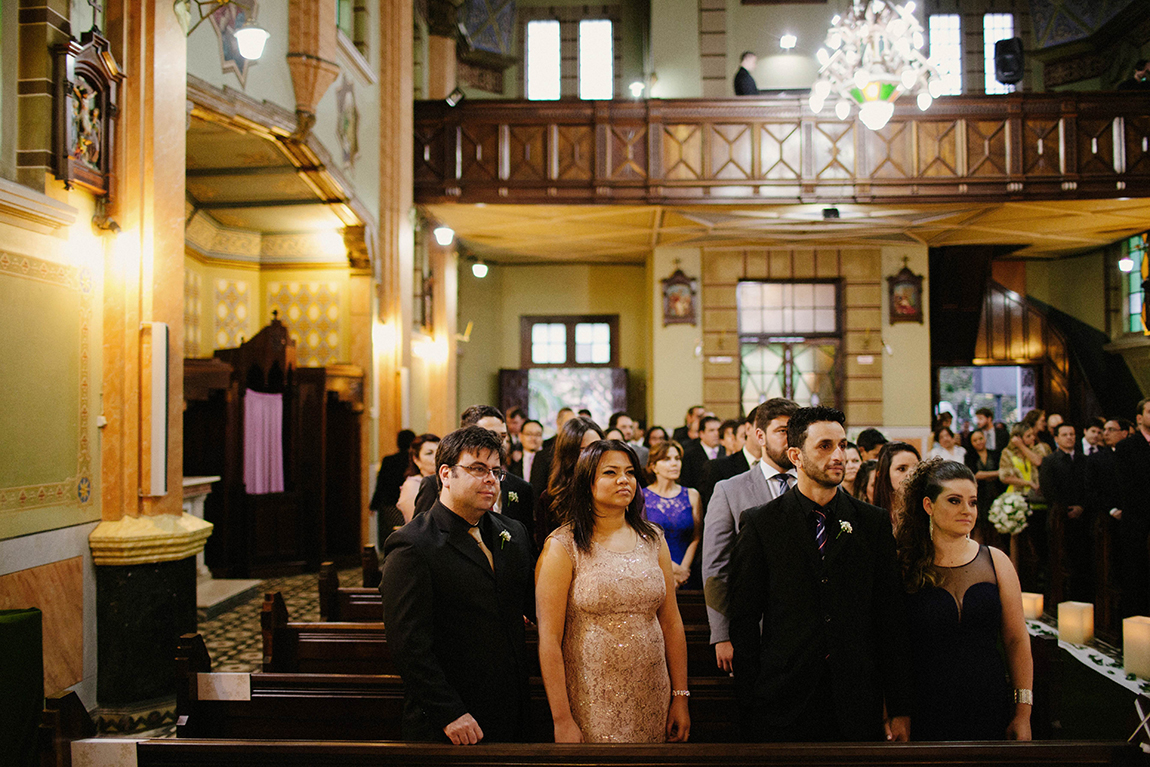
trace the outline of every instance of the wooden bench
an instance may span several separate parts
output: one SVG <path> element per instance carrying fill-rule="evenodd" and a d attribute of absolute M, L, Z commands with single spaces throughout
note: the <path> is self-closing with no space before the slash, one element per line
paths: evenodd
<path fill-rule="evenodd" d="M 176 660 L 179 677 L 177 699 L 178 737 L 304 738 L 318 740 L 400 739 L 404 687 L 400 676 L 362 674 L 210 673 L 210 659 L 199 634 L 183 635 Z M 693 738 L 710 742 L 730 742 L 738 739 L 733 682 L 729 677 L 710 677 L 690 681 Z M 541 678 L 531 678 L 532 717 L 531 740 L 541 743 L 554 740 L 550 712 Z"/>
<path fill-rule="evenodd" d="M 263 668 L 264 672 L 300 673 L 397 674 L 387 646 L 385 626 L 381 621 L 339 622 L 334 621 L 306 622 L 290 621 L 285 603 L 279 593 L 266 593 L 261 616 L 261 626 L 264 647 Z M 686 626 L 688 657 L 688 675 L 694 677 L 723 675 L 716 665 L 714 651 L 709 642 L 709 629 L 705 626 Z M 527 633 L 529 673 L 538 676 L 538 637 L 532 626 Z"/>
<path fill-rule="evenodd" d="M 382 621 L 382 605 L 378 587 L 379 581 L 378 560 L 374 546 L 367 546 L 364 551 L 364 585 L 360 587 L 341 587 L 337 568 L 333 562 L 326 562 L 321 565 L 318 582 L 321 621 Z M 703 592 L 699 590 L 682 590 L 676 595 L 684 626 L 704 626 L 708 623 Z M 374 572 L 375 578 L 369 577 Z"/>

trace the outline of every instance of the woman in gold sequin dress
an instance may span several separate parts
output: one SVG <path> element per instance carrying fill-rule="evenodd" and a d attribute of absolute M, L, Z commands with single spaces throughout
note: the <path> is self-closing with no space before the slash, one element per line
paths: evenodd
<path fill-rule="evenodd" d="M 556 742 L 655 742 L 687 740 L 689 730 L 686 639 L 677 605 L 670 552 L 660 530 L 642 518 L 642 497 L 637 493 L 638 459 L 624 441 L 604 440 L 585 448 L 575 468 L 563 525 L 547 539 L 536 570 L 536 593 L 542 675 L 553 717 Z"/>

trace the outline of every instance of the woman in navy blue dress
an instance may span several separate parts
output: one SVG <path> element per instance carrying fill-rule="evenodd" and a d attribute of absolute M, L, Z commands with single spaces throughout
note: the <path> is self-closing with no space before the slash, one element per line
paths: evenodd
<path fill-rule="evenodd" d="M 695 582 L 702 580 L 697 575 L 692 579 L 692 567 L 702 536 L 702 519 L 700 509 L 700 497 L 697 490 L 679 485 L 678 481 L 682 467 L 682 450 L 678 442 L 670 439 L 651 448 L 646 467 L 650 484 L 642 489 L 646 519 L 662 528 L 670 551 L 676 588 L 699 587 Z"/>
<path fill-rule="evenodd" d="M 1002 551 L 979 544 L 968 536 L 978 520 L 978 492 L 973 473 L 962 463 L 935 458 L 921 463 L 904 483 L 904 501 L 897 537 L 900 563 L 906 592 L 914 682 L 911 739 L 923 741 L 1030 739 L 1033 671 L 1029 637 L 1023 615 L 1020 584 L 1008 557 Z"/>

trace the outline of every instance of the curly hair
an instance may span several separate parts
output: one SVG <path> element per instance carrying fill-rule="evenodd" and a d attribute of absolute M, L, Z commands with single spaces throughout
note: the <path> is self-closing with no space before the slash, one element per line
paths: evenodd
<path fill-rule="evenodd" d="M 587 431 L 593 431 L 602 439 L 604 434 L 601 428 L 589 418 L 577 416 L 567 420 L 557 434 L 546 491 L 552 500 L 552 508 L 561 511 L 566 507 L 566 497 L 570 491 L 572 477 L 582 450 L 582 441 Z M 560 522 L 567 521 L 560 515 Z"/>
<path fill-rule="evenodd" d="M 874 492 L 873 505 L 883 508 L 890 512 L 895 513 L 894 506 L 897 500 L 898 493 L 890 479 L 890 471 L 893 460 L 897 455 L 906 452 L 914 454 L 917 459 L 921 459 L 921 453 L 913 446 L 906 442 L 897 441 L 885 443 L 879 454 L 878 463 L 875 469 L 877 475 Z"/>
<path fill-rule="evenodd" d="M 920 463 L 904 481 L 904 499 L 895 536 L 898 550 L 898 557 L 905 590 L 909 593 L 914 593 L 925 587 L 938 585 L 941 577 L 934 565 L 934 549 L 930 531 L 931 519 L 924 507 L 924 499 L 928 498 L 933 502 L 937 500 L 945 483 L 956 480 L 968 480 L 975 483 L 974 473 L 965 464 L 936 457 Z"/>
<path fill-rule="evenodd" d="M 633 449 L 623 441 L 613 440 L 600 440 L 582 451 L 578 459 L 563 505 L 558 507 L 564 522 L 572 524 L 575 545 L 583 552 L 589 551 L 595 524 L 593 489 L 598 468 L 603 456 L 610 452 L 621 452 L 627 456 L 633 468 L 636 484 L 635 494 L 625 512 L 624 521 L 644 539 L 655 540 L 658 535 L 656 527 L 644 518 L 644 499 L 638 482 L 642 469 L 637 456 Z"/>

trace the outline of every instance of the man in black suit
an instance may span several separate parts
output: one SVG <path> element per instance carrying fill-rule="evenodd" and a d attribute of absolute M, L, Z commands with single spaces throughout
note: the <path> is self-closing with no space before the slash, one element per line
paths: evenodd
<path fill-rule="evenodd" d="M 982 431 L 986 439 L 986 446 L 989 451 L 1000 451 L 1009 444 L 1009 435 L 1004 425 L 995 423 L 993 410 L 986 408 L 980 408 L 975 413 L 975 424 L 976 430 Z M 971 449 L 969 434 L 963 437 L 963 444 L 968 453 Z"/>
<path fill-rule="evenodd" d="M 686 448 L 687 443 L 698 439 L 699 424 L 705 413 L 705 408 L 701 405 L 694 405 L 687 410 L 684 425 L 677 427 L 672 434 L 672 438 Z"/>
<path fill-rule="evenodd" d="M 500 484 L 500 495 L 493 510 L 517 520 L 525 526 L 534 541 L 534 505 L 535 495 L 531 485 L 513 474 L 507 473 Z M 504 447 L 504 461 L 508 445 L 507 430 L 503 414 L 495 407 L 475 404 L 464 411 L 461 417 L 461 427 L 478 426 L 493 432 L 500 438 Z M 421 481 L 414 505 L 414 512 L 417 516 L 431 509 L 437 499 L 439 491 L 436 477 L 425 477 Z"/>
<path fill-rule="evenodd" d="M 714 486 L 719 482 L 733 477 L 748 471 L 750 467 L 759 461 L 761 456 L 761 447 L 755 437 L 755 416 L 759 408 L 755 407 L 748 413 L 742 425 L 746 434 L 742 447 L 737 450 L 717 459 L 709 464 L 709 488 L 713 491 Z"/>
<path fill-rule="evenodd" d="M 542 446 L 534 459 L 532 469 L 528 478 L 536 497 L 541 496 L 546 489 L 549 480 L 552 460 L 554 455 L 555 445 L 558 434 L 567 420 L 575 416 L 573 409 L 568 407 L 563 407 L 558 412 L 556 418 L 556 434 L 542 442 Z"/>
<path fill-rule="evenodd" d="M 709 463 L 725 455 L 720 442 L 720 428 L 721 422 L 717 417 L 709 415 L 703 417 L 699 423 L 699 439 L 683 446 L 680 484 L 686 487 L 698 489 L 701 495 L 704 508 L 709 497 Z"/>
<path fill-rule="evenodd" d="M 490 512 L 498 498 L 504 452 L 502 438 L 487 429 L 475 425 L 452 432 L 441 441 L 436 458 L 441 494 L 433 508 L 392 534 L 388 540 L 380 587 L 389 649 L 403 680 L 405 693 L 402 729 L 404 739 L 468 745 L 486 741 L 525 741 L 529 730 L 529 688 L 524 616 L 534 616 L 533 563 L 530 534 L 514 519 Z"/>
<path fill-rule="evenodd" d="M 757 64 L 757 55 L 749 50 L 742 54 L 739 67 L 734 78 L 734 91 L 736 96 L 752 96 L 761 95 L 752 73 Z"/>
<path fill-rule="evenodd" d="M 1114 448 L 1119 477 L 1119 496 L 1122 505 L 1116 517 L 1120 520 L 1120 547 L 1123 568 L 1122 616 L 1147 615 L 1150 610 L 1150 557 L 1147 552 L 1147 539 L 1150 534 L 1150 398 L 1145 398 L 1138 403 L 1137 428 Z"/>
<path fill-rule="evenodd" d="M 744 513 L 733 553 L 729 597 L 730 638 L 734 648 L 733 667 L 746 739 L 780 742 L 880 740 L 884 733 L 884 701 L 890 717 L 890 737 L 903 741 L 909 737 L 910 661 L 902 588 L 889 514 L 840 491 L 847 443 L 842 412 L 826 407 L 799 408 L 789 420 L 787 455 L 797 470 L 797 485 L 780 497 Z"/>
<path fill-rule="evenodd" d="M 1050 505 L 1048 521 L 1056 515 L 1062 520 L 1063 532 L 1061 549 L 1062 570 L 1067 576 L 1064 593 L 1066 598 L 1079 601 L 1093 601 L 1093 583 L 1091 521 L 1086 514 L 1085 483 L 1085 457 L 1076 451 L 1077 434 L 1074 425 L 1063 422 L 1057 426 L 1054 436 L 1056 447 L 1052 454 L 1044 459 L 1039 470 L 1041 492 Z"/>

